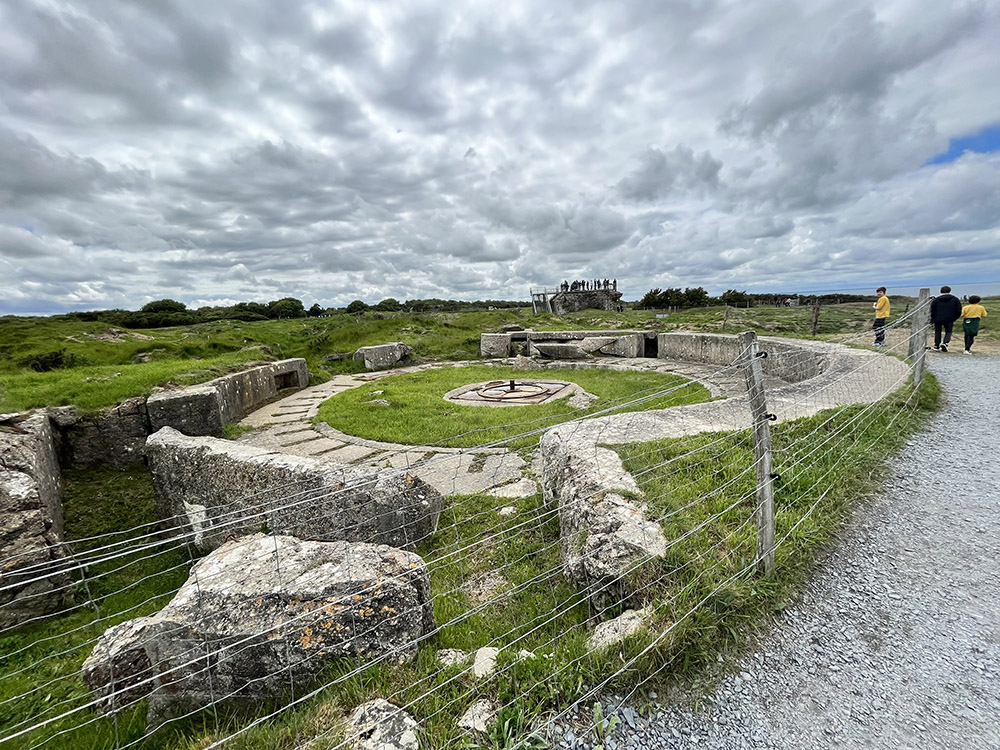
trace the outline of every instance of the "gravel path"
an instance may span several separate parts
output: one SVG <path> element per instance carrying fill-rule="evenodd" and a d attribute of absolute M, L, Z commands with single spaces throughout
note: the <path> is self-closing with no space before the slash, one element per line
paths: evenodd
<path fill-rule="evenodd" d="M 787 611 L 760 649 L 746 657 L 735 673 L 723 681 L 704 709 L 693 712 L 671 706 L 644 720 L 629 707 L 618 711 L 622 721 L 606 750 L 673 748 L 917 748 L 1000 749 L 1000 431 L 1000 357 L 963 357 L 960 353 L 932 356 L 931 365 L 949 399 L 929 431 L 918 435 L 897 459 L 895 475 L 883 494 L 861 509 L 816 574 L 800 603 Z"/>

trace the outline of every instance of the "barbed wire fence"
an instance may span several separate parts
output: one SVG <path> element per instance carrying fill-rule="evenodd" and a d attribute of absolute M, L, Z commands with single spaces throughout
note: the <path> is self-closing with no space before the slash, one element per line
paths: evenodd
<path fill-rule="evenodd" d="M 404 727 L 426 747 L 527 747 L 555 745 L 567 730 L 601 739 L 612 728 L 602 702 L 611 694 L 623 705 L 684 667 L 699 631 L 722 632 L 728 617 L 742 623 L 740 582 L 767 591 L 779 590 L 783 567 L 811 550 L 814 517 L 843 499 L 837 476 L 865 477 L 892 453 L 891 440 L 879 439 L 914 410 L 924 370 L 928 299 L 924 296 L 889 326 L 884 353 L 852 348 L 855 356 L 835 357 L 828 346 L 790 346 L 749 333 L 737 337 L 730 359 L 705 375 L 703 380 L 744 378 L 746 395 L 655 412 L 626 410 L 702 387 L 694 381 L 638 394 L 556 427 L 531 420 L 510 423 L 508 436 L 475 447 L 533 446 L 543 491 L 526 499 L 484 494 L 448 497 L 433 528 L 405 525 L 402 550 L 379 545 L 372 526 L 427 507 L 419 487 L 394 508 L 375 509 L 375 518 L 340 513 L 335 531 L 343 543 L 300 541 L 294 521 L 275 534 L 266 529 L 278 515 L 302 519 L 342 507 L 351 492 L 376 490 L 377 476 L 334 491 L 294 482 L 259 493 L 212 515 L 212 536 L 230 540 L 204 555 L 204 534 L 187 512 L 129 529 L 58 543 L 54 560 L 34 560 L 23 550 L 0 555 L 0 612 L 16 591 L 20 601 L 75 594 L 56 619 L 44 614 L 0 627 L 0 748 L 106 747 L 119 749 L 198 741 L 198 747 L 351 747 L 380 729 L 351 730 L 345 719 L 366 700 L 383 698 L 392 708 L 381 724 Z M 595 638 L 610 622 L 620 636 L 600 645 Z M 90 655 L 90 686 L 80 680 L 81 663 Z M 843 337 L 840 344 L 859 344 L 870 332 Z M 820 370 L 824 377 L 794 377 Z"/>

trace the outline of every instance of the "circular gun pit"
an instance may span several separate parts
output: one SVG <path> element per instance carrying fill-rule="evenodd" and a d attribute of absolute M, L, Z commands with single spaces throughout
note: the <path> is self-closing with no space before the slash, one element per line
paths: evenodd
<path fill-rule="evenodd" d="M 511 406 L 538 405 L 548 403 L 571 395 L 582 390 L 577 384 L 557 380 L 513 379 L 511 380 L 497 380 L 466 385 L 452 390 L 444 395 L 445 400 L 456 404 L 474 406 L 490 406 L 494 407 Z"/>

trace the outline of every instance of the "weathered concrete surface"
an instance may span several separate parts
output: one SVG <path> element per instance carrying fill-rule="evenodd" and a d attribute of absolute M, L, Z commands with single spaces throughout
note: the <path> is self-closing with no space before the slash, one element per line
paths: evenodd
<path fill-rule="evenodd" d="M 80 418 L 75 411 L 48 409 L 50 416 L 60 429 L 62 465 L 103 465 L 121 467 L 142 463 L 146 438 L 149 433 L 149 424 L 144 397 L 137 397 L 124 400 L 94 417 Z"/>
<path fill-rule="evenodd" d="M 153 688 L 152 681 L 155 674 L 145 647 L 149 617 L 140 617 L 109 628 L 99 638 L 94 648 L 82 666 L 82 679 L 99 701 L 98 706 L 104 712 L 113 712 L 147 696 Z"/>
<path fill-rule="evenodd" d="M 544 498 L 559 507 L 563 555 L 569 578 L 603 600 L 608 590 L 626 597 L 624 573 L 658 552 L 660 541 L 651 527 L 660 528 L 655 520 L 646 520 L 643 508 L 629 500 L 639 489 L 624 469 L 616 453 L 597 446 L 624 444 L 710 432 L 747 429 L 752 423 L 745 395 L 724 400 L 667 409 L 614 415 L 561 425 L 546 432 L 539 444 Z M 760 346 L 772 371 L 793 382 L 767 391 L 768 409 L 781 421 L 811 416 L 822 410 L 855 403 L 874 403 L 907 383 L 910 367 L 900 360 L 874 352 L 824 342 L 760 338 Z M 739 354 L 735 336 L 678 334 L 660 345 L 661 354 L 682 343 L 691 358 L 702 355 L 724 366 Z"/>
<path fill-rule="evenodd" d="M 347 740 L 350 750 L 418 750 L 419 744 L 417 735 L 418 723 L 406 712 L 383 699 L 376 699 L 363 704 L 355 709 L 348 721 Z"/>
<path fill-rule="evenodd" d="M 763 337 L 759 339 L 761 349 L 767 351 L 769 355 L 762 363 L 765 374 L 777 377 L 786 382 L 793 383 L 816 377 L 829 367 L 831 353 L 826 344 L 816 348 L 809 345 L 822 342 L 797 341 L 772 337 Z M 657 334 L 657 355 L 659 359 L 690 361 L 721 366 L 729 365 L 737 361 L 741 354 L 739 341 L 734 335 L 720 334 L 674 332 Z"/>
<path fill-rule="evenodd" d="M 226 424 L 236 421 L 266 401 L 276 396 L 279 390 L 289 387 L 302 388 L 309 384 L 305 359 L 295 358 L 280 361 L 221 377 L 205 383 L 174 391 L 166 391 L 154 394 L 148 398 L 146 405 L 151 431 L 155 432 L 162 427 L 169 426 L 189 435 L 207 435 L 220 437 Z"/>
<path fill-rule="evenodd" d="M 412 354 L 412 348 L 400 342 L 392 342 L 387 344 L 372 346 L 360 347 L 353 355 L 354 361 L 363 361 L 365 368 L 370 371 L 387 369 L 391 368 Z"/>
<path fill-rule="evenodd" d="M 617 452 L 592 444 L 582 451 L 572 438 L 566 440 L 563 433 L 551 431 L 544 435 L 541 450 L 543 495 L 547 504 L 557 504 L 559 513 L 561 554 L 567 576 L 590 593 L 596 601 L 619 600 L 624 594 L 624 577 L 631 568 L 645 560 L 665 554 L 666 541 L 659 524 L 645 518 L 644 507 L 627 498 L 642 497 L 638 485 L 624 467 Z"/>
<path fill-rule="evenodd" d="M 577 345 L 584 351 L 588 353 L 592 353 L 598 351 L 603 347 L 611 344 L 616 341 L 616 336 L 589 336 L 579 340 Z"/>
<path fill-rule="evenodd" d="M 435 629 L 428 571 L 420 556 L 384 545 L 303 541 L 293 537 L 258 534 L 230 542 L 206 556 L 193 567 L 189 578 L 168 605 L 127 632 L 118 633 L 123 645 L 114 650 L 95 649 L 84 676 L 96 681 L 113 671 L 124 675 L 131 665 L 146 668 L 137 650 L 140 643 L 155 676 L 149 686 L 149 721 L 153 724 L 217 702 L 254 705 L 287 696 L 291 685 L 306 686 L 337 657 L 378 658 L 403 661 L 414 656 L 418 639 Z M 129 660 L 127 664 L 100 663 L 112 655 Z M 100 695 L 108 694 L 102 683 L 88 683 Z M 131 685 L 133 695 L 144 689 L 140 683 Z"/>
<path fill-rule="evenodd" d="M 63 540 L 63 515 L 60 497 L 60 474 L 52 426 L 44 413 L 30 415 L 9 415 L 0 425 L 0 628 L 6 628 L 57 612 L 66 606 L 72 598 L 61 544 Z"/>
<path fill-rule="evenodd" d="M 573 343 L 567 343 L 544 341 L 529 341 L 529 350 L 532 355 L 540 356 L 551 359 L 570 360 L 590 359 L 591 356 L 578 345 Z"/>
<path fill-rule="evenodd" d="M 643 335 L 637 333 L 635 334 L 628 334 L 617 337 L 612 341 L 600 348 L 600 352 L 607 355 L 619 357 L 632 358 L 643 356 L 645 345 L 645 339 Z"/>
<path fill-rule="evenodd" d="M 550 297 L 551 304 L 554 314 L 561 315 L 586 309 L 597 309 L 611 312 L 616 311 L 622 297 L 622 292 L 610 290 L 595 290 L 591 291 L 559 292 Z"/>
<path fill-rule="evenodd" d="M 504 358 L 510 356 L 511 348 L 511 333 L 485 333 L 481 335 L 481 356 L 485 358 Z"/>
<path fill-rule="evenodd" d="M 381 470 L 364 466 L 339 466 L 314 458 L 294 456 L 246 444 L 205 437 L 190 437 L 165 427 L 147 440 L 148 458 L 158 496 L 158 511 L 167 524 L 193 530 L 197 547 L 212 550 L 234 536 L 242 536 L 265 527 L 273 533 L 285 533 L 312 539 L 375 542 L 406 548 L 427 537 L 436 527 L 443 501 L 442 495 L 412 473 L 396 470 Z"/>

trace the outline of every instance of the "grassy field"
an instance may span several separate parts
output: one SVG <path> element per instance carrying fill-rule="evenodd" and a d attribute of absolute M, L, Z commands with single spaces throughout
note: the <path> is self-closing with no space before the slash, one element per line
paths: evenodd
<path fill-rule="evenodd" d="M 478 495 L 450 498 L 438 533 L 419 549 L 430 567 L 438 631 L 407 665 L 374 665 L 359 672 L 353 659 L 334 664 L 324 678 L 333 685 L 313 698 L 248 730 L 227 746 L 249 750 L 287 750 L 318 736 L 315 748 L 332 747 L 340 737 L 340 722 L 353 707 L 372 697 L 387 697 L 420 718 L 422 747 L 473 746 L 454 724 L 473 701 L 486 697 L 501 705 L 500 720 L 481 747 L 505 748 L 528 733 L 535 718 L 562 709 L 595 685 L 612 692 L 639 688 L 634 702 L 641 704 L 649 690 L 695 693 L 712 678 L 719 661 L 737 653 L 766 628 L 770 616 L 793 600 L 815 560 L 860 499 L 876 490 L 890 459 L 935 409 L 940 394 L 931 376 L 919 395 L 905 388 L 879 404 L 843 408 L 775 427 L 776 470 L 783 474 L 777 490 L 777 570 L 769 580 L 753 576 L 752 455 L 747 432 L 659 441 L 618 448 L 649 502 L 648 517 L 658 518 L 671 545 L 666 557 L 634 569 L 630 588 L 640 593 L 601 612 L 560 575 L 558 518 L 535 496 L 515 501 L 519 514 L 500 518 L 496 498 Z M 49 716 L 87 696 L 77 672 L 92 639 L 108 624 L 157 609 L 184 578 L 189 556 L 184 549 L 165 549 L 159 555 L 102 578 L 89 570 L 89 594 L 101 604 L 11 634 L 0 641 L 0 678 L 0 727 Z M 71 473 L 67 482 L 66 534 L 75 539 L 152 520 L 152 491 L 144 471 Z M 57 731 L 77 727 L 45 747 L 113 747 L 141 737 L 145 730 L 141 708 L 110 720 L 88 710 L 11 745 L 28 748 Z M 247 716 L 210 711 L 168 727 L 142 742 L 142 747 L 196 749 L 245 726 Z M 651 627 L 610 652 L 587 654 L 588 621 L 644 606 L 652 613 Z M 495 677 L 477 681 L 457 667 L 442 668 L 434 656 L 440 647 L 472 650 L 488 643 L 506 647 Z M 486 571 L 501 573 L 501 589 L 482 605 L 465 584 Z M 539 658 L 517 661 L 514 656 L 523 647 Z M 108 619 L 98 627 L 91 625 L 98 613 Z M 77 592 L 85 602 L 88 592 L 81 582 Z"/>
<path fill-rule="evenodd" d="M 502 705 L 499 722 L 480 746 L 503 749 L 526 734 L 537 717 L 559 710 L 597 684 L 609 691 L 638 688 L 637 704 L 650 689 L 698 695 L 723 660 L 745 648 L 796 595 L 815 560 L 860 499 L 876 490 L 891 457 L 935 410 L 940 393 L 931 376 L 919 395 L 905 389 L 878 404 L 845 408 L 775 427 L 778 539 L 776 576 L 765 580 L 748 573 L 753 554 L 751 453 L 747 433 L 691 437 L 618 448 L 672 544 L 666 557 L 632 571 L 635 599 L 598 611 L 560 575 L 558 520 L 538 495 L 515 501 L 519 514 L 500 518 L 496 498 L 476 495 L 449 499 L 439 532 L 419 550 L 430 567 L 438 630 L 408 665 L 374 665 L 356 673 L 354 661 L 334 664 L 324 679 L 335 684 L 314 698 L 249 730 L 226 746 L 251 750 L 289 750 L 319 736 L 312 748 L 332 747 L 338 741 L 340 721 L 358 703 L 378 695 L 406 705 L 421 721 L 422 747 L 473 746 L 455 727 L 456 718 L 474 701 L 485 696 Z M 322 378 L 322 367 L 357 368 L 351 361 L 326 364 L 322 356 L 392 339 L 407 342 L 421 359 L 465 359 L 478 357 L 478 334 L 512 321 L 540 329 L 591 328 L 685 329 L 803 336 L 812 316 L 806 308 L 704 308 L 660 318 L 645 311 L 531 317 L 526 311 L 219 323 L 142 332 L 108 332 L 106 325 L 49 319 L 0 319 L 0 411 L 71 401 L 91 410 L 166 383 L 202 380 L 248 361 L 303 355 Z M 47 719 L 89 698 L 78 672 L 92 640 L 112 624 L 159 609 L 185 579 L 192 556 L 186 548 L 161 548 L 155 554 L 123 559 L 112 568 L 91 568 L 75 586 L 79 607 L 62 616 L 0 635 L 0 728 Z M 154 521 L 153 489 L 147 471 L 70 471 L 65 478 L 66 534 L 73 541 Z M 140 739 L 146 731 L 142 707 L 111 719 L 87 709 L 3 747 L 110 748 Z M 139 747 L 196 750 L 247 725 L 247 716 L 209 711 L 155 733 Z M 613 617 L 626 607 L 644 607 L 652 613 L 651 628 L 609 653 L 586 654 L 589 619 Z M 434 654 L 440 647 L 470 650 L 489 643 L 512 647 L 502 655 L 498 675 L 478 682 L 455 667 L 442 669 Z M 663 383 L 660 375 L 648 384 L 593 371 L 562 371 L 557 375 L 611 401 Z M 852 304 L 823 309 L 820 336 L 834 338 L 870 327 L 870 305 Z M 406 431 L 425 429 L 429 439 L 469 431 L 469 421 L 438 412 L 422 426 L 407 418 Z M 464 584 L 484 571 L 502 572 L 506 594 L 479 604 Z M 404 408 L 406 379 L 384 379 L 351 393 L 362 402 L 378 395 Z M 26 357 L 63 349 L 73 366 L 37 374 L 22 363 Z M 337 423 L 362 405 L 333 401 L 321 416 L 353 434 L 386 426 Z M 481 378 L 475 369 L 455 372 L 463 383 Z M 513 657 L 523 647 L 540 657 L 517 662 Z M 983 327 L 982 343 L 1000 341 L 991 327 Z M 412 411 L 432 408 L 416 399 L 405 404 Z M 503 377 L 484 366 L 481 380 Z M 509 410 L 466 409 L 487 414 Z"/>
<path fill-rule="evenodd" d="M 182 327 L 133 331 L 108 328 L 105 324 L 65 318 L 0 317 L 0 412 L 72 403 L 87 411 L 113 405 L 124 397 L 148 394 L 156 387 L 201 382 L 252 362 L 303 356 L 315 378 L 323 381 L 332 373 L 360 371 L 361 366 L 351 360 L 325 361 L 325 356 L 355 351 L 358 347 L 399 340 L 409 345 L 421 361 L 474 359 L 479 357 L 479 335 L 511 322 L 540 330 L 624 328 L 657 331 L 686 330 L 732 333 L 751 329 L 765 335 L 810 336 L 812 310 L 805 307 L 760 307 L 741 309 L 717 306 L 677 312 L 661 318 L 656 311 L 627 310 L 621 314 L 589 310 L 564 316 L 531 315 L 530 308 L 463 313 L 381 313 L 255 322 L 223 321 Z M 823 338 L 836 338 L 870 328 L 871 308 L 866 302 L 822 307 L 818 335 Z M 976 349 L 988 354 L 1000 340 L 1000 327 L 987 318 Z M 27 361 L 60 352 L 63 366 L 48 372 L 34 372 Z M 904 313 L 908 300 L 893 297 L 895 317 Z M 984 300 L 1000 316 L 1000 297 Z"/>
<path fill-rule="evenodd" d="M 598 398 L 589 409 L 574 408 L 564 399 L 548 404 L 507 408 L 476 407 L 451 403 L 443 399 L 444 393 L 466 384 L 526 377 L 524 371 L 501 367 L 471 366 L 460 368 L 448 368 L 382 378 L 369 385 L 345 391 L 324 402 L 316 418 L 348 434 L 374 440 L 420 445 L 471 446 L 508 439 L 530 431 L 541 430 L 571 418 L 576 418 L 673 388 L 677 389 L 665 395 L 623 407 L 623 411 L 653 409 L 708 400 L 710 395 L 705 387 L 695 382 L 680 388 L 687 381 L 677 376 L 653 372 L 622 372 L 603 370 L 569 370 L 547 371 L 545 376 L 578 384 Z M 537 436 L 527 442 L 537 442 Z"/>

